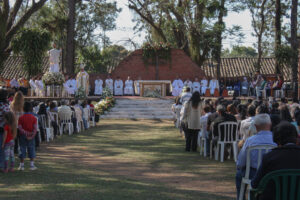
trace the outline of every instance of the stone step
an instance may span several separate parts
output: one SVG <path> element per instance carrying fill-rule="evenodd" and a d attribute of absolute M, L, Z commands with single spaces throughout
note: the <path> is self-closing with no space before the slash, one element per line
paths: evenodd
<path fill-rule="evenodd" d="M 112 111 L 121 111 L 119 110 L 126 111 L 146 111 L 144 112 L 149 111 L 171 111 L 171 108 L 167 107 L 155 108 L 157 107 L 124 107 L 126 108 L 120 107 L 115 107 L 109 110 Z"/>
<path fill-rule="evenodd" d="M 126 116 L 110 115 L 104 115 L 100 117 L 102 118 L 100 119 L 167 119 L 172 120 L 173 118 L 173 117 L 168 115 L 164 116 L 154 116 L 138 115 Z"/>

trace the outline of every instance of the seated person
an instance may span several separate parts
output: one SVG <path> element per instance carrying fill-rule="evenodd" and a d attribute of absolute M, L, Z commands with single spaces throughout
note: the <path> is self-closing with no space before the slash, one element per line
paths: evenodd
<path fill-rule="evenodd" d="M 277 170 L 288 169 L 300 169 L 300 164 L 299 160 L 300 154 L 300 147 L 296 145 L 297 137 L 297 133 L 296 129 L 293 125 L 288 122 L 282 122 L 275 127 L 273 134 L 273 141 L 279 146 L 263 156 L 262 162 L 254 178 L 251 183 L 253 188 L 257 188 L 262 178 L 269 173 Z M 267 185 L 265 190 L 262 194 L 259 199 L 264 200 L 275 199 L 275 190 L 276 192 L 275 186 L 273 182 L 272 182 Z"/>
<path fill-rule="evenodd" d="M 260 145 L 273 145 L 275 148 L 276 144 L 273 142 L 273 138 L 271 130 L 271 120 L 268 114 L 259 114 L 257 115 L 256 115 L 253 121 L 257 131 L 257 134 L 252 136 L 247 139 L 246 140 L 238 156 L 237 162 L 236 183 L 237 195 L 237 199 L 239 199 L 242 178 L 245 176 L 246 167 L 247 153 L 247 149 L 250 147 Z M 257 169 L 258 156 L 257 151 L 252 151 L 250 155 L 250 165 L 251 165 L 249 178 L 252 179 L 255 175 Z"/>

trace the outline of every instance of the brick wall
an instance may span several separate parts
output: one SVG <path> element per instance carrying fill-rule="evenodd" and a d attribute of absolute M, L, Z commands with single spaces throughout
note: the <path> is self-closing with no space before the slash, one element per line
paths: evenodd
<path fill-rule="evenodd" d="M 171 64 L 166 61 L 162 61 L 159 65 L 159 80 L 174 80 L 178 74 L 182 80 L 186 80 L 188 78 L 193 80 L 196 76 L 200 79 L 204 77 L 205 73 L 191 60 L 189 56 L 187 56 L 183 50 L 173 49 L 171 53 L 171 57 L 172 59 Z M 150 64 L 146 65 L 143 60 L 142 53 L 141 49 L 133 52 L 127 57 L 122 60 L 121 62 L 112 73 L 111 76 L 114 80 L 119 76 L 124 82 L 129 75 L 132 80 L 137 80 L 140 76 L 142 80 L 155 80 L 155 66 Z M 94 81 L 98 74 L 90 74 L 90 82 L 93 92 L 94 90 Z M 106 75 L 100 74 L 99 75 L 104 82 L 105 78 L 106 80 Z"/>

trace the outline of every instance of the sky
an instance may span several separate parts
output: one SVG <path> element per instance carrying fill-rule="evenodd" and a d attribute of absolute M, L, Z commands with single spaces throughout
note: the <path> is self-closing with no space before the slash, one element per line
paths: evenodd
<path fill-rule="evenodd" d="M 116 21 L 117 29 L 113 31 L 107 32 L 107 35 L 111 40 L 113 44 L 122 45 L 131 50 L 135 47 L 125 42 L 129 38 L 130 38 L 137 43 L 141 45 L 145 39 L 145 32 L 135 34 L 133 28 L 135 24 L 132 20 L 134 17 L 134 13 L 127 6 L 127 0 L 118 0 L 117 3 L 119 8 L 122 8 L 122 12 L 119 15 Z M 251 24 L 251 17 L 249 11 L 245 11 L 240 13 L 228 13 L 228 16 L 224 20 L 226 24 L 226 27 L 231 27 L 234 25 L 238 25 L 242 27 L 242 31 L 245 36 L 244 40 L 239 45 L 249 46 L 253 47 L 253 43 L 256 43 L 256 38 L 251 35 L 251 33 L 253 30 Z M 223 42 L 223 48 L 229 48 L 233 45 L 239 44 L 235 40 L 225 39 Z"/>

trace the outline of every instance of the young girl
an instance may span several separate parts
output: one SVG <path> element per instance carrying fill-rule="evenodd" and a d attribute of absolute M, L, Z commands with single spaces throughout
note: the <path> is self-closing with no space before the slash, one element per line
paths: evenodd
<path fill-rule="evenodd" d="M 16 120 L 14 114 L 11 112 L 7 112 L 4 116 L 5 122 L 3 139 L 2 148 L 4 148 L 5 159 L 4 166 L 4 173 L 6 173 L 9 171 L 14 171 L 14 161 L 15 163 L 14 154 L 14 147 L 15 143 L 14 140 L 17 134 L 17 129 Z M 10 159 L 10 168 L 8 171 L 8 165 Z"/>

